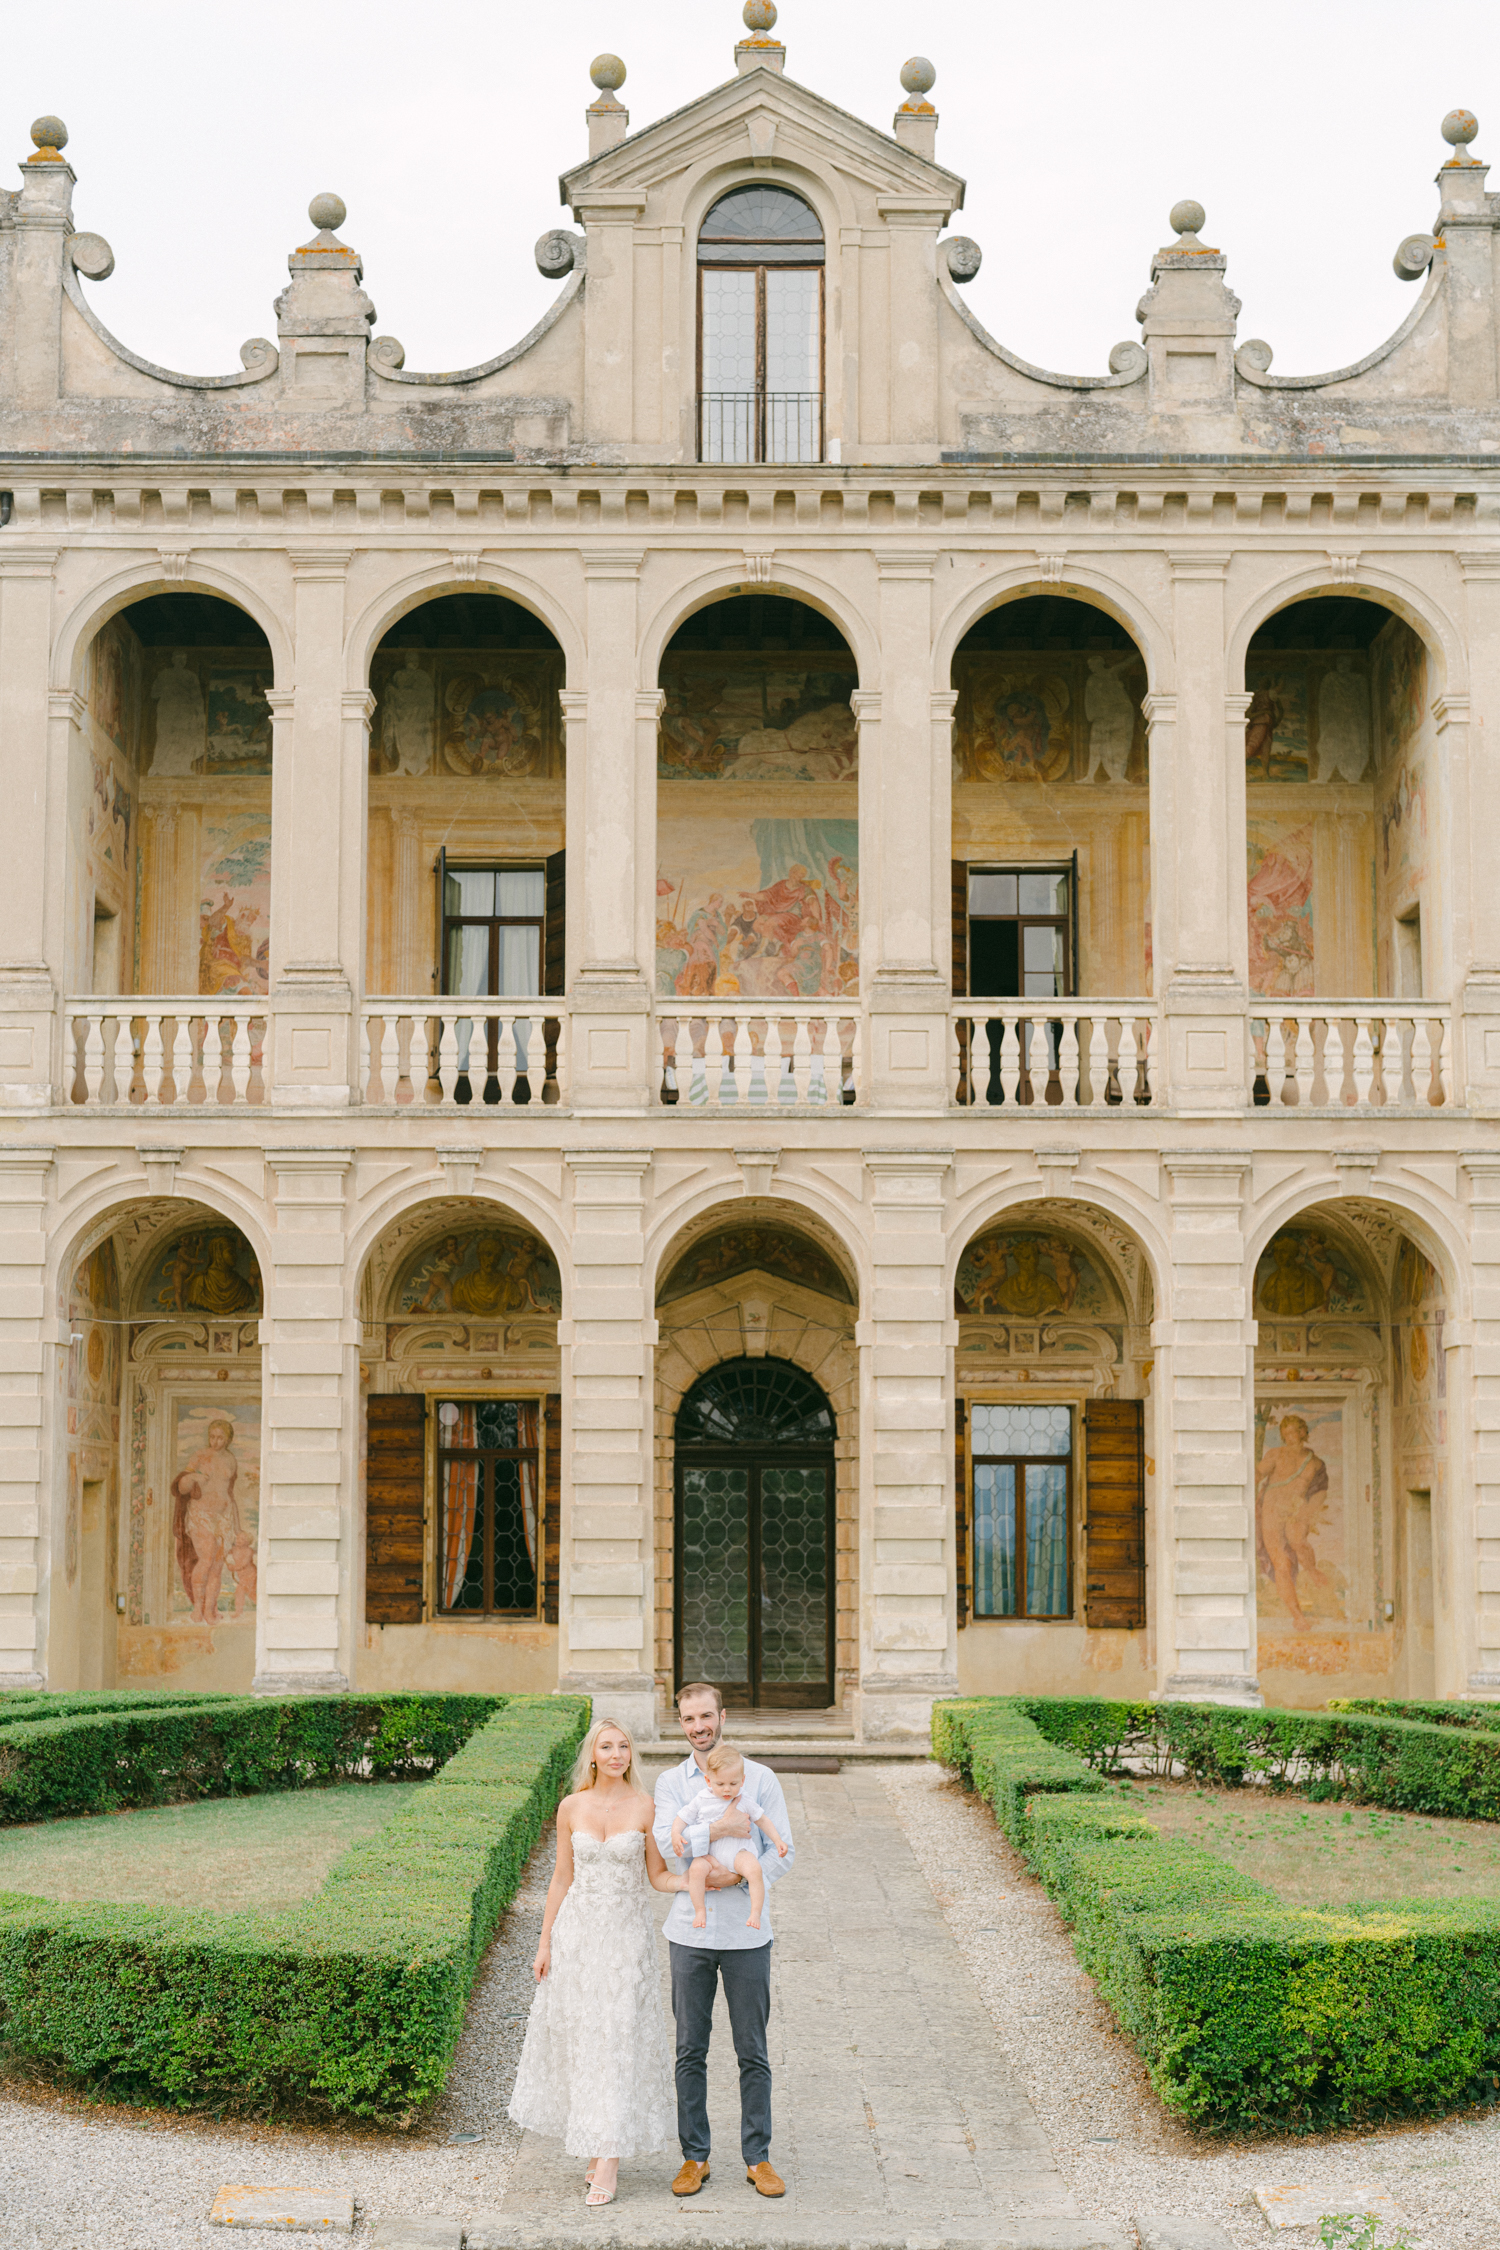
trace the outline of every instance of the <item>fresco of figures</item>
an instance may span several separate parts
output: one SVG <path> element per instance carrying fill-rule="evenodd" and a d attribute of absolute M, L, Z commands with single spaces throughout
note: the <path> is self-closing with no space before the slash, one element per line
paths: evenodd
<path fill-rule="evenodd" d="M 669 650 L 661 663 L 660 683 L 666 700 L 658 733 L 658 775 L 661 780 L 839 782 L 856 779 L 858 759 L 857 723 L 849 700 L 858 678 L 853 656 L 821 651 L 815 663 L 801 664 L 783 655 L 745 651 L 726 654 Z"/>
<path fill-rule="evenodd" d="M 659 824 L 658 914 L 656 928 L 657 989 L 660 996 L 785 998 L 840 997 L 858 990 L 858 823 L 850 819 L 699 819 L 674 821 L 664 817 Z"/>
<path fill-rule="evenodd" d="M 659 1288 L 656 1301 L 662 1305 L 751 1271 L 771 1275 L 844 1303 L 854 1302 L 852 1289 L 824 1250 L 799 1233 L 776 1227 L 744 1226 L 718 1231 L 692 1245 L 676 1263 Z"/>
<path fill-rule="evenodd" d="M 143 652 L 142 750 L 144 766 L 154 779 L 203 775 L 266 776 L 272 771 L 272 718 L 266 692 L 273 682 L 272 663 L 247 657 L 243 651 L 221 652 L 192 647 L 171 649 L 151 648 Z"/>
<path fill-rule="evenodd" d="M 521 1230 L 486 1228 L 479 1231 L 450 1231 L 428 1241 L 408 1262 L 395 1291 L 394 1304 L 397 1313 L 490 1318 L 538 1313 L 557 1315 L 561 1309 L 561 1279 L 555 1260 L 537 1237 Z"/>
<path fill-rule="evenodd" d="M 370 673 L 376 708 L 371 730 L 370 769 L 372 776 L 420 777 L 435 774 L 480 778 L 557 776 L 563 771 L 559 690 L 564 679 L 560 650 L 434 650 L 397 647 L 378 650 Z"/>
<path fill-rule="evenodd" d="M 242 1234 L 227 1223 L 190 1228 L 157 1246 L 134 1294 L 141 1318 L 148 1319 L 175 1314 L 213 1318 L 254 1317 L 262 1310 L 260 1274 L 253 1250 Z"/>
<path fill-rule="evenodd" d="M 268 811 L 205 817 L 201 825 L 202 869 L 199 915 L 199 993 L 265 996 L 269 988 L 269 937 L 271 837 Z"/>
<path fill-rule="evenodd" d="M 955 716 L 954 778 L 957 783 L 1144 783 L 1147 778 L 1147 742 L 1143 705 L 1147 676 L 1142 657 L 1132 648 L 1035 654 L 1019 651 L 960 651 L 952 673 L 958 697 Z"/>
<path fill-rule="evenodd" d="M 1323 1229 L 1295 1224 L 1279 1230 L 1259 1260 L 1254 1284 L 1254 1309 L 1258 1318 L 1300 1322 L 1314 1316 L 1370 1317 L 1369 1292 L 1340 1244 Z"/>
<path fill-rule="evenodd" d="M 210 1391 L 174 1396 L 172 1471 L 170 1479 L 172 1561 L 171 1622 L 209 1625 L 253 1613 L 256 1597 L 261 1437 L 259 1399 Z"/>
<path fill-rule="evenodd" d="M 1279 1392 L 1257 1398 L 1255 1430 L 1256 1483 L 1257 1613 L 1266 1626 L 1304 1634 L 1315 1623 L 1345 1623 L 1348 1564 L 1345 1479 L 1345 1409 L 1342 1401 Z"/>
<path fill-rule="evenodd" d="M 1047 1230 L 1005 1228 L 981 1235 L 969 1245 L 959 1263 L 955 1279 L 955 1312 L 963 1315 L 1033 1320 L 1054 1314 L 1084 1320 L 1121 1312 L 1121 1301 L 1117 1289 L 1086 1250 L 1072 1238 Z"/>

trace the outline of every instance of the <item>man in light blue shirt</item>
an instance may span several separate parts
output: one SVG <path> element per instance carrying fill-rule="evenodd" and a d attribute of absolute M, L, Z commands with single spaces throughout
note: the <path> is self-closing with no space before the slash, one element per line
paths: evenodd
<path fill-rule="evenodd" d="M 722 1979 L 739 2069 L 742 2113 L 742 2151 L 749 2181 L 763 2196 L 781 2196 L 786 2188 L 768 2160 L 771 2131 L 771 2081 L 767 2047 L 772 1933 L 768 1898 L 760 1929 L 749 1929 L 749 1891 L 733 1870 L 717 1862 L 709 1869 L 705 1929 L 695 1929 L 687 1892 L 675 1896 L 666 1920 L 676 2032 L 676 2077 L 679 2134 L 684 2160 L 672 2188 L 679 2197 L 696 2193 L 709 2177 L 710 2138 L 706 2096 L 707 2061 L 715 1993 Z M 678 1690 L 678 1716 L 691 1750 L 681 1765 L 668 1769 L 655 1787 L 654 1837 L 669 1865 L 674 1864 L 671 1835 L 674 1818 L 705 1785 L 705 1758 L 720 1740 L 723 1724 L 722 1698 L 714 1687 L 694 1682 Z M 685 1836 L 693 1857 L 707 1856 L 714 1841 L 732 1837 L 758 1853 L 767 1891 L 791 1869 L 796 1855 L 780 1784 L 769 1768 L 745 1759 L 745 1793 L 757 1802 L 789 1848 L 782 1858 L 741 1809 L 731 1805 L 717 1820 L 689 1825 Z"/>

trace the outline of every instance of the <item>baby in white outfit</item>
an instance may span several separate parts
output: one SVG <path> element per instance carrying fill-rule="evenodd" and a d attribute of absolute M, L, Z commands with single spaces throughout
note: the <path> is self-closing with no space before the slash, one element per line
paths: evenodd
<path fill-rule="evenodd" d="M 756 1800 L 746 1791 L 744 1763 L 739 1753 L 722 1742 L 705 1758 L 705 1786 L 679 1811 L 672 1824 L 671 1846 L 679 1859 L 688 1858 L 686 1830 L 689 1825 L 717 1820 L 729 1808 L 743 1811 L 783 1858 L 788 1848 Z M 694 1928 L 706 1927 L 706 1891 L 710 1862 L 715 1859 L 736 1871 L 749 1885 L 751 1904 L 747 1927 L 759 1930 L 766 1889 L 757 1853 L 743 1839 L 728 1837 L 710 1841 L 709 1855 L 691 1858 L 686 1885 L 694 1905 Z"/>

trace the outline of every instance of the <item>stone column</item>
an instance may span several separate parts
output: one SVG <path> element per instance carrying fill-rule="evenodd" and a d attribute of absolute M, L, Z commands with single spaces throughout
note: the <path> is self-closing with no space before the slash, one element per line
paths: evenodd
<path fill-rule="evenodd" d="M 572 1181 L 572 1301 L 560 1326 L 564 1439 L 561 1538 L 563 1584 L 560 1619 L 559 1684 L 564 1690 L 592 1694 L 597 1714 L 610 1713 L 646 1740 L 656 1736 L 655 1691 L 650 1644 L 652 1567 L 652 1361 L 656 1325 L 644 1293 L 644 1199 L 652 1158 L 646 1151 L 599 1149 L 570 1151 L 565 1158 Z"/>
<path fill-rule="evenodd" d="M 1178 690 L 1168 712 L 1165 698 L 1151 699 L 1153 872 L 1164 877 L 1160 900 L 1153 892 L 1153 952 L 1158 968 L 1154 987 L 1165 1008 L 1169 1078 L 1174 1104 L 1192 1116 L 1241 1111 L 1249 1099 L 1246 1067 L 1243 812 L 1243 698 L 1227 694 L 1224 654 L 1224 553 L 1171 555 Z"/>
<path fill-rule="evenodd" d="M 933 1698 L 957 1692 L 954 1526 L 953 1353 L 958 1333 L 946 1282 L 945 1179 L 953 1161 L 950 1150 L 915 1148 L 865 1153 L 873 1227 L 871 1294 L 857 1325 L 863 1407 L 860 1446 L 860 1725 L 865 1738 L 926 1736 Z"/>
<path fill-rule="evenodd" d="M 60 1451 L 54 1443 L 59 1357 L 68 1351 L 68 1326 L 48 1310 L 46 1212 L 54 1151 L 49 1146 L 0 1146 L 0 1236 L 4 1243 L 4 1263 L 0 1270 L 0 1397 L 5 1433 L 0 1448 L 0 1688 L 46 1685 L 46 1600 L 54 1559 L 62 1566 L 66 1483 L 47 1470 Z"/>
<path fill-rule="evenodd" d="M 1156 1354 L 1154 1393 L 1163 1402 L 1156 1441 L 1170 1456 L 1158 1481 L 1163 1498 L 1156 1532 L 1155 1617 L 1161 1697 L 1258 1706 L 1252 1443 L 1254 1326 L 1247 1303 L 1242 1205 L 1250 1159 L 1233 1151 L 1203 1150 L 1167 1155 L 1161 1160 L 1170 1182 L 1172 1257 L 1171 1312 L 1157 1315 L 1151 1338 Z"/>
<path fill-rule="evenodd" d="M 53 697 L 48 690 L 55 549 L 30 548 L 10 550 L 0 557 L 0 789 L 6 809 L 6 874 L 0 889 L 0 1099 L 8 1106 L 44 1108 L 50 1099 L 61 1035 L 55 1027 L 55 1000 L 64 973 L 68 867 L 67 796 L 70 746 L 83 712 L 71 689 Z"/>
<path fill-rule="evenodd" d="M 1500 1107 L 1500 895 L 1487 842 L 1500 783 L 1500 553 L 1478 551 L 1459 554 L 1464 576 L 1470 696 L 1441 698 L 1437 714 L 1444 752 L 1435 762 L 1437 773 L 1445 773 L 1452 820 L 1442 832 L 1450 849 L 1438 862 L 1447 867 L 1450 893 L 1447 903 L 1452 984 L 1431 984 L 1435 994 L 1453 993 L 1460 1020 L 1468 1104 L 1492 1112 Z M 1424 978 L 1430 940 L 1423 927 Z"/>
<path fill-rule="evenodd" d="M 590 555 L 586 560 L 588 642 L 586 726 L 567 697 L 570 811 L 574 800 L 572 770 L 581 768 L 581 826 L 569 829 L 570 896 L 579 897 L 583 929 L 579 967 L 573 981 L 570 1014 L 572 1107 L 618 1114 L 640 1114 L 654 1091 L 649 1045 L 651 982 L 641 948 L 654 911 L 655 719 L 661 703 L 656 690 L 639 692 L 635 684 L 638 580 L 642 554 L 636 551 Z"/>
<path fill-rule="evenodd" d="M 869 1045 L 865 1068 L 870 1100 L 886 1109 L 926 1113 L 946 1107 L 948 1005 L 951 997 L 950 937 L 951 775 L 951 701 L 930 691 L 933 554 L 884 557 L 880 563 L 881 683 L 878 704 L 866 690 L 855 697 L 861 725 L 861 927 L 869 971 L 861 977 L 869 1011 Z"/>
<path fill-rule="evenodd" d="M 1459 1161 L 1467 1181 L 1473 1318 L 1468 1355 L 1470 1383 L 1468 1399 L 1450 1383 L 1448 1410 L 1453 1433 L 1463 1430 L 1468 1443 L 1452 1447 L 1446 1523 L 1440 1525 L 1435 1509 L 1433 1529 L 1435 1567 L 1439 1539 L 1446 1536 L 1448 1549 L 1449 1631 L 1445 1634 L 1435 1598 L 1436 1692 L 1441 1696 L 1500 1697 L 1500 1152 L 1465 1153 Z M 1462 1660 L 1472 1642 L 1473 1669 Z M 1455 1323 L 1458 1339 L 1463 1341 L 1463 1324 Z"/>
<path fill-rule="evenodd" d="M 258 1562 L 255 1692 L 324 1692 L 348 1688 L 354 1639 L 360 1529 L 354 1515 L 358 1485 L 358 1324 L 346 1308 L 345 1180 L 355 1160 L 351 1149 L 309 1147 L 268 1151 L 264 1160 L 275 1181 L 275 1230 L 262 1327 L 263 1475 Z"/>
<path fill-rule="evenodd" d="M 358 999 L 363 989 L 363 905 L 370 698 L 366 689 L 346 694 L 341 684 L 348 549 L 300 552 L 293 560 L 296 689 L 288 745 L 278 724 L 273 745 L 272 912 L 273 1097 L 278 1104 L 308 1107 L 345 1106 L 357 1097 L 356 1026 Z"/>

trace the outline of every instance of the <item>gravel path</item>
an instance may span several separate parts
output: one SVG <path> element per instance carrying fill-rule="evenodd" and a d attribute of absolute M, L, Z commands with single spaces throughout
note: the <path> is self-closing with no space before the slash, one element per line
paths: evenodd
<path fill-rule="evenodd" d="M 533 1988 L 530 1972 L 554 1853 L 550 1825 L 536 1850 L 520 1893 L 483 1965 L 445 2094 L 431 2116 L 409 2135 L 257 2124 L 206 2124 L 171 2113 L 113 2109 L 1 2080 L 0 2119 L 0 2244 L 6 2250 L 221 2250 L 230 2236 L 205 2221 L 219 2186 L 232 2183 L 352 2192 L 357 2202 L 356 2242 L 378 2219 L 394 2213 L 462 2217 L 501 2200 L 521 2137 L 505 2116 Z M 457 2133 L 478 2134 L 477 2142 L 452 2145 Z"/>
<path fill-rule="evenodd" d="M 1163 2111 L 1143 2068 L 1077 1962 L 1061 1918 L 981 1803 L 935 1765 L 874 1767 L 893 1801 L 900 1823 L 977 1982 L 1003 2048 L 1011 2059 L 1078 2202 L 1089 2216 L 1127 2221 L 1134 2213 L 1213 2217 L 1244 2250 L 1310 2243 L 1310 2231 L 1273 2233 L 1250 2198 L 1255 2185 L 1380 2186 L 1392 2194 L 1421 2250 L 1493 2250 L 1500 2233 L 1500 2116 L 1475 2112 L 1443 2122 L 1292 2140 L 1219 2142 L 1195 2134 Z"/>

